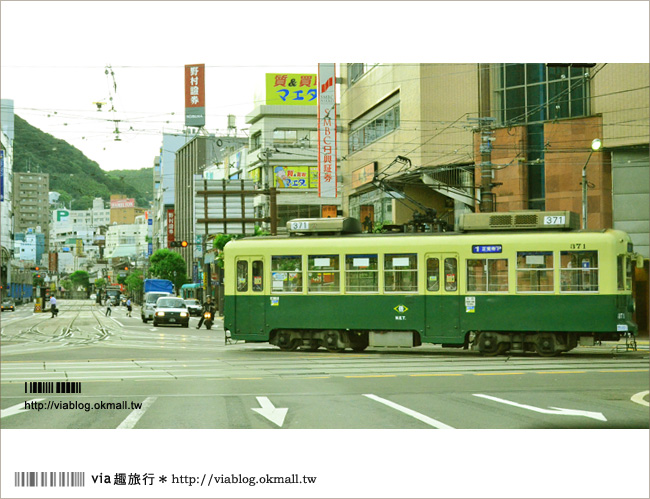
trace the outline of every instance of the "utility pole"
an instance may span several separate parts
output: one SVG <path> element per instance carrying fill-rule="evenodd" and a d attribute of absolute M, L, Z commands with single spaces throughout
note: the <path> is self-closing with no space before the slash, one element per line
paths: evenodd
<path fill-rule="evenodd" d="M 479 127 L 481 131 L 480 142 L 481 164 L 481 195 L 480 212 L 495 212 L 495 196 L 492 191 L 493 183 L 493 172 L 491 158 L 492 143 L 494 140 L 494 133 L 491 129 L 495 119 L 491 117 L 483 117 L 479 119 Z"/>
<path fill-rule="evenodd" d="M 481 196 L 479 207 L 480 212 L 495 212 L 495 194 L 491 191 L 494 185 L 493 178 L 493 165 L 491 161 L 492 142 L 494 141 L 494 133 L 492 129 L 496 119 L 492 117 L 480 117 L 478 118 L 469 118 L 470 121 L 478 121 L 478 129 L 480 132 L 480 142 L 479 151 L 481 155 L 480 172 L 481 170 L 481 184 L 480 188 Z"/>

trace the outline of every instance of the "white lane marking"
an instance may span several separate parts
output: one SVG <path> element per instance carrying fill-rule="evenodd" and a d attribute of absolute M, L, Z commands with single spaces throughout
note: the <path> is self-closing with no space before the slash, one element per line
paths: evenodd
<path fill-rule="evenodd" d="M 261 408 L 252 408 L 252 410 L 258 413 L 280 427 L 282 427 L 285 418 L 289 408 L 276 408 L 272 402 L 266 397 L 260 397 L 256 397 Z"/>
<path fill-rule="evenodd" d="M 429 425 L 439 429 L 454 429 L 454 428 L 441 422 L 405 407 L 385 399 L 379 397 L 373 394 L 364 394 L 364 396 L 388 406 L 406 414 L 415 418 Z"/>
<path fill-rule="evenodd" d="M 552 407 L 549 409 L 545 409 L 523 404 L 521 404 L 503 399 L 482 394 L 472 394 L 475 396 L 487 399 L 521 408 L 544 414 L 575 416 L 581 416 L 603 421 L 607 421 L 606 417 L 601 412 L 595 412 L 571 409 Z"/>
<path fill-rule="evenodd" d="M 644 397 L 650 393 L 650 391 L 644 391 L 636 394 L 631 397 L 631 400 L 636 403 L 648 407 L 650 406 L 650 404 L 648 401 L 644 400 Z"/>
<path fill-rule="evenodd" d="M 132 429 L 150 406 L 154 403 L 157 397 L 147 397 L 143 402 L 141 408 L 133 411 L 127 417 L 116 429 Z"/>
<path fill-rule="evenodd" d="M 45 399 L 32 399 L 32 400 L 12 406 L 6 409 L 0 411 L 0 419 L 17 414 L 22 412 L 26 412 L 30 410 L 25 408 L 25 404 L 30 404 L 33 402 L 39 402 Z"/>

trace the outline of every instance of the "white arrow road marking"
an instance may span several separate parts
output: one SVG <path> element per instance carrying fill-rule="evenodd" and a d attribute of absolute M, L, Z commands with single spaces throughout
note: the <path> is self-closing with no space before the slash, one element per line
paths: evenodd
<path fill-rule="evenodd" d="M 45 399 L 33 399 L 25 403 L 21 403 L 16 405 L 0 411 L 0 419 L 20 413 L 29 411 L 31 409 L 25 409 L 25 405 L 34 402 L 39 402 Z"/>
<path fill-rule="evenodd" d="M 157 397 L 147 397 L 143 402 L 141 408 L 133 411 L 127 417 L 116 429 L 132 429 L 150 406 L 154 403 Z"/>
<path fill-rule="evenodd" d="M 644 400 L 644 397 L 650 393 L 650 391 L 643 391 L 645 392 L 640 392 L 632 396 L 631 399 L 632 401 L 641 405 L 645 405 L 646 407 L 650 406 L 650 404 L 648 401 Z"/>
<path fill-rule="evenodd" d="M 417 412 L 395 403 L 385 399 L 379 397 L 373 394 L 364 394 L 364 396 L 388 406 L 406 414 L 415 418 L 429 425 L 439 429 L 454 429 L 454 428 L 441 422 Z"/>
<path fill-rule="evenodd" d="M 252 410 L 258 413 L 280 427 L 282 427 L 285 418 L 289 408 L 276 408 L 270 400 L 266 397 L 256 397 L 259 404 L 260 404 L 261 408 L 252 408 Z"/>
<path fill-rule="evenodd" d="M 528 405 L 521 404 L 503 399 L 482 394 L 474 394 L 474 396 L 480 397 L 502 403 L 525 409 L 545 414 L 576 416 L 581 416 L 591 418 L 602 421 L 608 421 L 603 414 L 599 412 L 595 412 L 571 409 L 552 407 L 549 410 Z"/>

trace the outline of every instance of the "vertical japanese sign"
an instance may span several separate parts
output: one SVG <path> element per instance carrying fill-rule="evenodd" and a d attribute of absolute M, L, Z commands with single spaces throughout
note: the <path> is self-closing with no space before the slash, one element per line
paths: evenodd
<path fill-rule="evenodd" d="M 202 64 L 185 65 L 185 126 L 201 127 L 205 126 L 205 65 Z"/>
<path fill-rule="evenodd" d="M 327 63 L 319 64 L 318 75 L 318 89 L 319 93 L 318 106 L 318 127 L 319 149 L 318 163 L 319 175 L 319 197 L 337 197 L 337 173 L 336 110 L 336 89 L 335 63 Z"/>
<path fill-rule="evenodd" d="M 174 209 L 167 209 L 167 247 L 169 248 L 171 242 L 175 241 L 175 222 Z"/>

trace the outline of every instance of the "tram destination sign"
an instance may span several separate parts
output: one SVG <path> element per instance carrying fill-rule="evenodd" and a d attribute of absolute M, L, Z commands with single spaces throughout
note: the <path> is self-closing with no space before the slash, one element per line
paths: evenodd
<path fill-rule="evenodd" d="M 502 253 L 502 245 L 472 245 L 472 253 L 484 254 L 489 253 Z"/>

